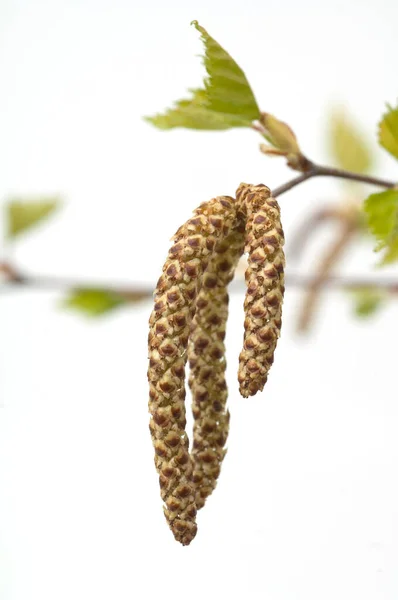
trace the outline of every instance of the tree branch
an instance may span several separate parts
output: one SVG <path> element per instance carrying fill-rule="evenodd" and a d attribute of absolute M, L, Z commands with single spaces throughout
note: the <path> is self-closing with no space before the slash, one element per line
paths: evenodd
<path fill-rule="evenodd" d="M 281 195 L 300 184 L 309 179 L 315 176 L 315 174 L 312 170 L 302 174 L 296 177 L 282 185 L 276 188 L 272 192 L 272 196 L 275 198 Z"/>
<path fill-rule="evenodd" d="M 325 167 L 308 161 L 309 167 L 306 171 L 284 184 L 274 189 L 272 192 L 273 197 L 277 197 L 281 195 L 305 181 L 313 177 L 324 176 L 355 181 L 390 189 L 397 185 L 395 182 L 344 170 L 330 167 Z"/>
<path fill-rule="evenodd" d="M 132 302 L 152 298 L 154 286 L 144 284 L 101 281 L 94 281 L 56 277 L 23 275 L 19 274 L 16 278 L 14 269 L 14 276 L 0 283 L 0 289 L 20 289 L 31 288 L 46 291 L 65 291 L 77 289 L 97 289 L 117 294 Z M 322 286 L 335 289 L 352 290 L 366 288 L 375 288 L 387 291 L 391 293 L 398 293 L 398 277 L 394 278 L 338 276 L 329 276 L 322 281 Z M 317 277 L 309 276 L 305 274 L 287 272 L 285 276 L 286 285 L 293 288 L 311 288 L 317 281 Z M 245 285 L 243 279 L 234 281 L 231 286 L 231 292 L 241 291 Z M 0 265 L 0 271 L 4 272 L 2 263 Z"/>
<path fill-rule="evenodd" d="M 120 284 L 105 282 L 94 282 L 56 277 L 42 276 L 31 276 L 20 272 L 7 262 L 0 262 L 0 272 L 3 276 L 3 280 L 0 284 L 2 290 L 13 288 L 34 288 L 46 290 L 99 289 L 117 294 L 132 302 L 152 297 L 153 287 L 133 283 L 129 284 Z M 325 176 L 356 181 L 387 188 L 394 188 L 397 184 L 391 181 L 368 176 L 339 169 L 317 165 L 303 156 L 302 164 L 305 165 L 305 171 L 291 180 L 273 190 L 272 195 L 278 197 L 312 177 Z M 392 293 L 398 293 L 398 279 L 364 278 L 357 278 L 337 276 L 331 276 L 324 279 L 322 285 L 329 287 L 345 289 L 376 288 L 382 289 Z M 312 288 L 318 282 L 316 278 L 300 274 L 286 273 L 286 284 L 293 287 Z M 232 290 L 242 287 L 232 284 Z"/>

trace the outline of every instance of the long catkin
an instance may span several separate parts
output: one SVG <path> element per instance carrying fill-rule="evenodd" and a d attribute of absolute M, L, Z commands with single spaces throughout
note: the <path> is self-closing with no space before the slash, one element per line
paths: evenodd
<path fill-rule="evenodd" d="M 239 259 L 244 251 L 248 253 L 248 266 L 246 271 L 245 328 L 243 348 L 239 358 L 238 376 L 241 394 L 246 397 L 262 390 L 267 378 L 280 332 L 284 283 L 283 235 L 278 204 L 266 186 L 240 184 L 236 200 L 225 195 L 202 204 L 191 217 L 176 233 L 155 292 L 155 306 L 150 318 L 148 379 L 150 386 L 149 410 L 151 414 L 150 426 L 165 516 L 177 541 L 187 546 L 196 535 L 196 514 L 215 487 L 224 456 L 229 427 L 229 413 L 226 407 L 227 396 L 225 350 L 224 342 L 228 312 L 227 286 L 232 279 Z M 188 437 L 185 431 L 185 366 L 188 358 L 190 367 L 189 383 L 192 393 L 192 406 L 194 418 L 193 443 L 190 455 Z"/>
<path fill-rule="evenodd" d="M 192 480 L 193 463 L 188 451 L 189 441 L 185 429 L 185 365 L 187 358 L 187 349 L 192 319 L 195 313 L 197 296 L 203 273 L 206 269 L 219 239 L 228 235 L 236 215 L 233 198 L 219 197 L 201 205 L 192 217 L 176 233 L 155 292 L 155 306 L 150 318 L 148 379 L 150 386 L 149 410 L 151 414 L 150 429 L 155 451 L 155 464 L 158 471 L 165 516 L 176 539 L 184 545 L 188 545 L 196 535 L 196 507 L 194 486 Z"/>
<path fill-rule="evenodd" d="M 204 274 L 201 290 L 197 298 L 196 311 L 193 321 L 188 351 L 190 370 L 189 384 L 192 392 L 192 407 L 194 420 L 192 458 L 193 462 L 193 471 L 192 480 L 195 484 L 197 509 L 202 508 L 215 487 L 226 451 L 224 447 L 228 436 L 229 426 L 229 413 L 226 406 L 228 392 L 225 376 L 226 365 L 224 340 L 225 336 L 229 300 L 227 286 L 233 278 L 237 263 L 244 250 L 244 222 L 238 218 L 230 234 L 220 240 Z"/>

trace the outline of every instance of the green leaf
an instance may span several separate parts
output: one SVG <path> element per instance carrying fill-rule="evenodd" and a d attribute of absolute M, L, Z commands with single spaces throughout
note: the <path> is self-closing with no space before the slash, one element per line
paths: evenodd
<path fill-rule="evenodd" d="M 208 109 L 203 104 L 203 98 L 205 95 L 205 90 L 191 90 L 193 95 L 191 100 L 183 100 L 177 101 L 175 107 L 168 110 L 163 114 L 159 114 L 152 117 L 145 117 L 145 120 L 151 123 L 160 129 L 166 130 L 178 127 L 200 130 L 225 130 L 237 126 L 241 126 L 241 120 L 233 115 L 224 115 Z"/>
<path fill-rule="evenodd" d="M 365 318 L 375 314 L 382 306 L 386 299 L 386 294 L 375 288 L 360 288 L 362 289 L 353 290 L 354 310 L 355 315 L 362 318 Z"/>
<path fill-rule="evenodd" d="M 359 173 L 366 173 L 370 171 L 372 167 L 372 155 L 365 138 L 361 131 L 356 126 L 345 112 L 341 110 L 336 110 L 332 115 L 330 121 L 329 146 L 331 154 L 335 161 L 337 166 L 346 170 L 353 171 Z"/>
<path fill-rule="evenodd" d="M 40 200 L 30 201 L 17 199 L 13 199 L 8 202 L 5 207 L 6 211 L 6 234 L 7 238 L 12 238 L 17 236 L 39 223 L 55 211 L 60 205 L 58 198 L 45 198 Z"/>
<path fill-rule="evenodd" d="M 196 21 L 191 22 L 199 32 L 205 48 L 204 63 L 208 76 L 204 80 L 203 88 L 190 90 L 193 97 L 176 102 L 175 106 L 164 113 L 145 119 L 161 129 L 170 129 L 176 127 L 183 127 L 191 129 L 214 130 L 223 130 L 235 127 L 250 127 L 252 122 L 259 118 L 260 112 L 252 90 L 243 71 L 226 51 Z"/>
<path fill-rule="evenodd" d="M 191 22 L 200 33 L 205 47 L 204 63 L 208 76 L 204 81 L 205 88 L 209 109 L 224 114 L 228 114 L 239 115 L 245 120 L 250 122 L 258 118 L 260 111 L 251 88 L 243 71 L 232 58 L 207 32 L 197 21 Z"/>
<path fill-rule="evenodd" d="M 92 288 L 80 288 L 71 291 L 67 297 L 62 302 L 62 307 L 80 312 L 89 317 L 95 317 L 103 315 L 112 311 L 126 304 L 128 300 L 118 293 L 104 289 Z"/>
<path fill-rule="evenodd" d="M 368 227 L 378 242 L 375 251 L 385 250 L 383 257 L 380 264 L 383 265 L 391 263 L 398 260 L 398 189 L 392 189 L 386 191 L 370 195 L 365 201 L 364 207 L 367 218 Z"/>
<path fill-rule="evenodd" d="M 398 106 L 393 108 L 387 104 L 388 111 L 384 114 L 379 126 L 379 144 L 383 147 L 396 158 L 398 158 Z"/>

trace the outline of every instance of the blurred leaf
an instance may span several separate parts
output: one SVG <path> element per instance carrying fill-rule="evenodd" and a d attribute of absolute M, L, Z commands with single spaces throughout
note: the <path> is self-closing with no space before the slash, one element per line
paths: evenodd
<path fill-rule="evenodd" d="M 7 223 L 6 228 L 6 234 L 7 238 L 12 238 L 24 232 L 39 223 L 46 218 L 58 208 L 60 203 L 58 198 L 47 198 L 40 200 L 30 201 L 15 199 L 9 201 L 5 206 Z"/>
<path fill-rule="evenodd" d="M 398 189 L 391 189 L 383 192 L 370 195 L 365 201 L 364 207 L 367 218 L 368 227 L 378 242 L 375 251 L 386 250 L 380 264 L 383 265 L 391 263 L 398 260 Z"/>
<path fill-rule="evenodd" d="M 383 292 L 375 288 L 363 288 L 361 289 L 353 290 L 352 294 L 354 302 L 354 313 L 359 317 L 364 318 L 375 314 L 379 310 L 386 299 L 386 294 Z"/>
<path fill-rule="evenodd" d="M 384 114 L 379 126 L 379 143 L 390 153 L 396 158 L 398 158 L 398 106 L 393 108 L 387 104 L 388 111 Z"/>
<path fill-rule="evenodd" d="M 164 113 L 145 119 L 161 129 L 170 129 L 176 127 L 207 130 L 223 130 L 235 127 L 250 127 L 252 122 L 259 118 L 259 109 L 251 88 L 243 71 L 232 58 L 196 21 L 191 22 L 199 32 L 205 48 L 204 63 L 208 76 L 204 80 L 204 85 L 203 89 L 190 90 L 192 94 L 191 98 L 178 101 L 175 106 Z"/>
<path fill-rule="evenodd" d="M 338 167 L 351 171 L 361 173 L 366 173 L 370 171 L 372 167 L 372 154 L 364 136 L 361 132 L 344 111 L 339 110 L 334 112 L 331 118 L 329 139 L 330 151 Z"/>
<path fill-rule="evenodd" d="M 67 297 L 63 300 L 62 304 L 65 308 L 74 310 L 82 313 L 89 317 L 95 317 L 103 315 L 116 309 L 128 303 L 127 299 L 118 293 L 104 289 L 88 288 L 79 288 L 71 291 Z"/>

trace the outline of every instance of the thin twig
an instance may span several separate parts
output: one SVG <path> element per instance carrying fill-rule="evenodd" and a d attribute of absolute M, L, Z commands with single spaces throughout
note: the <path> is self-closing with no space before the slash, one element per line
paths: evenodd
<path fill-rule="evenodd" d="M 305 181 L 311 178 L 321 176 L 326 176 L 365 183 L 388 189 L 395 187 L 398 183 L 388 180 L 386 180 L 339 169 L 317 165 L 309 161 L 310 167 L 308 170 L 284 184 L 276 188 L 272 191 L 273 198 L 281 195 Z"/>
<path fill-rule="evenodd" d="M 5 280 L 0 284 L 0 288 L 4 290 L 11 287 L 23 288 L 28 287 L 51 290 L 68 289 L 100 289 L 118 294 L 133 302 L 139 300 L 152 297 L 153 288 L 145 285 L 133 284 L 122 285 L 74 280 L 44 276 L 28 276 L 20 272 L 7 262 L 3 261 L 0 265 L 0 272 Z M 273 190 L 272 195 L 276 197 L 281 195 L 307 180 L 319 176 L 327 176 L 357 181 L 374 185 L 385 188 L 392 188 L 396 186 L 395 182 L 367 176 L 338 169 L 316 165 L 303 156 L 302 164 L 306 165 L 306 170 L 296 177 Z M 334 277 L 329 277 L 323 281 L 323 285 L 338 288 L 350 289 L 374 287 L 387 290 L 394 293 L 398 292 L 398 280 L 391 280 L 371 278 L 358 280 L 354 278 Z M 286 281 L 288 285 L 299 287 L 313 287 L 315 278 L 294 274 L 286 274 Z"/>
<path fill-rule="evenodd" d="M 325 278 L 322 283 L 324 287 L 343 290 L 377 289 L 386 291 L 393 294 L 398 293 L 398 278 L 387 277 L 383 278 L 344 276 L 335 275 Z M 287 286 L 291 287 L 306 288 L 311 288 L 316 280 L 315 276 L 309 276 L 298 273 L 287 273 L 285 281 Z"/>
<path fill-rule="evenodd" d="M 317 175 L 312 170 L 307 172 L 303 173 L 282 185 L 276 188 L 272 192 L 272 196 L 276 198 L 281 195 L 300 184 L 309 179 Z"/>
<path fill-rule="evenodd" d="M 314 176 L 326 176 L 360 182 L 385 188 L 392 188 L 398 184 L 389 180 L 382 179 L 375 177 L 352 172 L 340 169 L 315 165 L 315 171 Z"/>
<path fill-rule="evenodd" d="M 333 221 L 342 221 L 345 217 L 345 213 L 340 206 L 335 206 L 331 205 L 320 208 L 311 213 L 307 220 L 303 221 L 290 237 L 290 241 L 285 252 L 289 258 L 291 264 L 299 260 L 311 236 L 322 224 Z"/>
<path fill-rule="evenodd" d="M 340 260 L 358 230 L 358 219 L 349 216 L 342 222 L 340 230 L 330 246 L 328 247 L 324 256 L 322 256 L 316 272 L 313 278 L 312 284 L 308 287 L 304 296 L 303 303 L 299 311 L 297 327 L 298 332 L 303 333 L 308 332 L 316 312 L 324 282 L 330 275 L 332 269 Z"/>
<path fill-rule="evenodd" d="M 13 279 L 0 283 L 0 289 L 15 288 L 21 289 L 30 288 L 46 291 L 64 291 L 82 289 L 96 289 L 111 292 L 123 296 L 128 300 L 135 301 L 141 299 L 152 298 L 154 286 L 134 283 L 121 283 L 105 281 L 95 281 L 44 276 L 25 276 L 17 280 Z M 323 280 L 322 285 L 329 288 L 342 289 L 378 288 L 394 293 L 398 293 L 398 277 L 394 278 L 338 276 L 329 276 Z M 318 278 L 299 273 L 287 272 L 285 276 L 286 285 L 293 288 L 311 288 Z M 231 285 L 231 292 L 241 291 L 244 286 L 244 280 L 236 280 Z"/>

